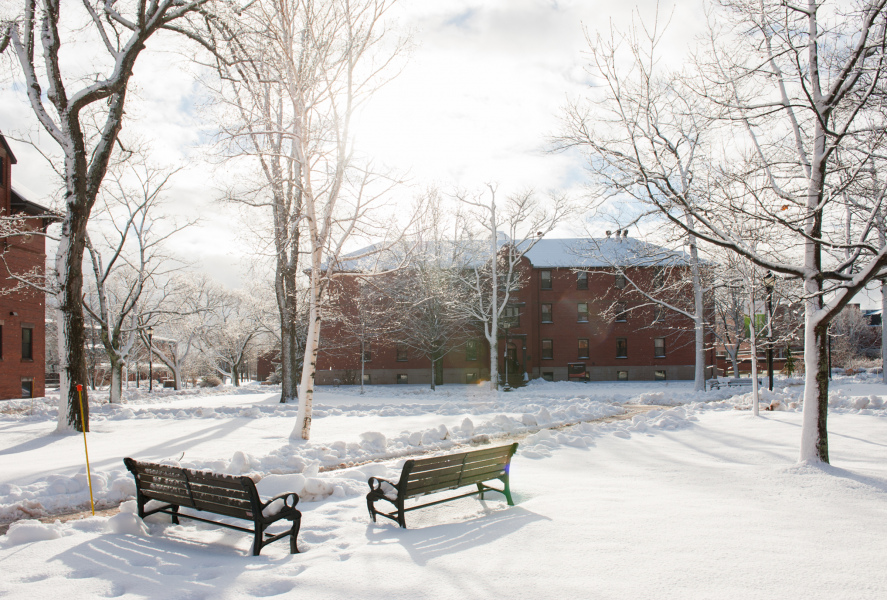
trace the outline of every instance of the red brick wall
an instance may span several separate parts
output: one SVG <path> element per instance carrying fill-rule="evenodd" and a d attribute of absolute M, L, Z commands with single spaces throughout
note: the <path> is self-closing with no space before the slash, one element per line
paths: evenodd
<path fill-rule="evenodd" d="M 692 379 L 695 354 L 692 320 L 667 310 L 664 322 L 654 323 L 655 308 L 628 286 L 620 291 L 615 286 L 615 275 L 611 272 L 589 272 L 587 290 L 577 289 L 577 274 L 570 268 L 542 269 L 525 263 L 529 279 L 524 288 L 512 298 L 511 303 L 522 304 L 519 325 L 510 330 L 509 339 L 515 344 L 518 363 L 525 365 L 530 377 L 539 377 L 545 372 L 553 372 L 556 380 L 566 379 L 567 363 L 585 362 L 593 380 L 614 380 L 619 370 L 628 371 L 629 379 L 653 379 L 654 370 L 666 370 L 668 379 Z M 333 379 L 341 379 L 345 369 L 360 377 L 360 344 L 344 342 L 341 330 L 337 325 L 325 323 L 322 330 L 321 352 L 318 361 L 318 383 L 331 383 Z M 410 353 L 407 361 L 396 361 L 396 344 L 375 342 L 372 347 L 372 359 L 364 367 L 373 375 L 372 383 L 393 383 L 394 373 L 405 372 L 422 375 L 421 382 L 430 381 L 430 365 L 428 360 Z M 481 378 L 489 377 L 489 349 L 479 330 L 480 347 L 477 361 L 466 361 L 464 349 L 455 350 L 444 358 L 445 380 L 463 382 L 465 371 L 478 372 Z M 601 315 L 616 301 L 623 302 L 628 310 L 625 322 L 617 322 L 611 317 Z M 654 269 L 633 269 L 628 276 L 643 286 L 652 285 Z M 541 306 L 544 302 L 552 304 L 552 323 L 541 323 Z M 626 358 L 616 358 L 617 338 L 626 338 L 628 349 Z M 552 290 L 541 290 L 541 273 L 545 269 L 552 273 Z M 665 357 L 654 357 L 654 338 L 665 338 Z M 552 359 L 542 359 L 542 339 L 553 341 Z M 580 338 L 589 340 L 589 358 L 579 358 L 578 342 Z M 588 303 L 588 322 L 579 322 L 578 303 Z M 354 294 L 346 277 L 340 277 L 340 290 Z M 500 371 L 504 368 L 502 357 L 505 346 L 504 334 L 500 339 Z M 692 303 L 692 291 L 688 283 L 685 302 Z M 668 277 L 682 277 L 686 274 L 674 269 Z"/>
<path fill-rule="evenodd" d="M 22 398 L 22 377 L 32 377 L 33 396 L 45 395 L 44 381 L 45 359 L 45 310 L 43 294 L 31 289 L 8 292 L 17 285 L 9 276 L 5 268 L 0 265 L 0 325 L 2 329 L 2 355 L 0 359 L 0 399 Z M 0 238 L 0 249 L 12 273 L 25 273 L 36 267 L 43 269 L 45 258 L 45 242 L 43 236 L 35 235 L 28 238 L 19 237 L 4 239 Z M 1 148 L 4 172 L 0 185 L 0 206 L 2 214 L 9 214 L 11 203 L 11 164 Z M 32 359 L 22 359 L 22 325 L 33 326 Z M 27 222 L 32 229 L 39 231 L 43 225 L 40 219 L 32 219 Z"/>

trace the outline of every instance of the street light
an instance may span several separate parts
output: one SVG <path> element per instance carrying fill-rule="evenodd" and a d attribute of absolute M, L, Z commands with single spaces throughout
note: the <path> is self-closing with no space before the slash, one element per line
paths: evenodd
<path fill-rule="evenodd" d="M 150 326 L 146 328 L 146 333 L 148 337 L 149 353 L 149 392 L 153 392 L 153 347 L 152 343 L 153 333 L 153 328 Z"/>
<path fill-rule="evenodd" d="M 771 392 L 773 389 L 773 355 L 772 332 L 772 300 L 773 288 L 776 280 L 776 276 L 769 269 L 762 279 L 767 293 L 767 319 L 768 327 L 767 336 L 768 340 L 767 353 L 767 358 L 768 380 L 769 378 L 768 388 Z"/>
<path fill-rule="evenodd" d="M 503 320 L 503 327 L 505 331 L 505 344 L 504 359 L 505 381 L 503 387 L 503 391 L 511 391 L 511 387 L 509 383 L 508 372 L 508 365 L 509 359 L 508 355 L 509 349 L 509 331 L 512 324 L 509 316 L 507 318 Z"/>

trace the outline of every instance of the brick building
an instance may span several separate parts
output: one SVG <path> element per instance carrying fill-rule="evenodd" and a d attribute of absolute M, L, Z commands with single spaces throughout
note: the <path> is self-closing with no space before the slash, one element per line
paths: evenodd
<path fill-rule="evenodd" d="M 506 311 L 510 325 L 507 335 L 509 373 L 522 377 L 567 380 L 569 370 L 584 371 L 590 380 L 676 380 L 693 378 L 695 356 L 692 320 L 654 305 L 626 283 L 626 277 L 646 289 L 676 288 L 686 303 L 693 304 L 687 256 L 619 235 L 604 239 L 542 239 L 524 256 L 525 285 L 513 295 Z M 431 383 L 430 360 L 416 356 L 396 341 L 396 336 L 384 337 L 366 348 L 365 383 Z M 358 383 L 361 370 L 360 342 L 349 342 L 336 323 L 324 324 L 318 360 L 317 383 Z M 437 383 L 470 383 L 489 378 L 489 347 L 479 328 L 476 335 L 445 356 L 436 375 Z M 335 276 L 340 292 L 355 294 L 357 276 L 346 273 Z M 500 331 L 499 372 L 504 372 L 506 356 L 506 331 Z M 711 365 L 715 360 L 712 352 L 706 353 Z M 625 275 L 619 274 L 614 266 L 619 264 Z"/>
<path fill-rule="evenodd" d="M 0 262 L 0 399 L 44 396 L 45 338 L 45 299 L 42 293 L 19 285 L 9 277 L 10 272 L 20 274 L 43 270 L 45 263 L 45 241 L 43 235 L 16 235 L 4 237 L 0 233 L 0 251 L 7 266 Z M 0 217 L 18 216 L 25 217 L 23 223 L 26 230 L 45 231 L 47 220 L 39 216 L 48 214 L 46 209 L 26 199 L 12 187 L 12 167 L 17 161 L 5 138 L 0 133 Z"/>

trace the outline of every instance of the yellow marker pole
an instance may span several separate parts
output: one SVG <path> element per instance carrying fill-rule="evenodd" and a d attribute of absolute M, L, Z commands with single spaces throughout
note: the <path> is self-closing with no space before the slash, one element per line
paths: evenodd
<path fill-rule="evenodd" d="M 81 421 L 81 427 L 83 431 L 84 442 L 84 446 L 86 458 L 87 475 L 90 494 L 90 498 L 92 513 L 95 517 L 95 509 L 93 497 L 93 492 L 91 484 L 91 477 L 89 463 L 88 452 L 85 427 L 86 429 L 86 422 L 84 416 L 82 396 L 82 384 L 77 384 L 77 389 L 80 403 Z"/>

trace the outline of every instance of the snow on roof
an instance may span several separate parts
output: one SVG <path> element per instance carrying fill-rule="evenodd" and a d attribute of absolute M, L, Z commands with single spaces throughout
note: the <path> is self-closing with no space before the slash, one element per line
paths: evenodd
<path fill-rule="evenodd" d="M 624 267 L 683 266 L 691 264 L 687 253 L 672 250 L 636 239 L 625 237 L 612 238 L 539 239 L 525 255 L 535 268 L 602 268 L 618 266 Z M 380 245 L 371 245 L 345 255 L 339 260 L 338 271 L 369 272 L 395 268 L 407 251 L 405 246 L 379 251 Z M 459 263 L 469 265 L 488 256 L 490 240 L 471 240 L 424 244 L 420 249 L 429 257 L 436 257 L 447 264 Z M 502 248 L 508 238 L 499 240 L 498 245 Z M 524 242 L 519 245 L 526 246 L 531 242 Z"/>
<path fill-rule="evenodd" d="M 546 239 L 539 240 L 526 254 L 533 266 L 539 268 L 583 268 L 625 266 L 672 266 L 689 264 L 689 256 L 682 252 L 678 252 L 633 238 L 620 237 L 618 238 L 592 238 Z"/>

